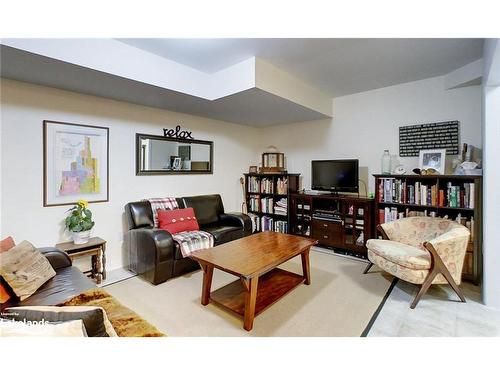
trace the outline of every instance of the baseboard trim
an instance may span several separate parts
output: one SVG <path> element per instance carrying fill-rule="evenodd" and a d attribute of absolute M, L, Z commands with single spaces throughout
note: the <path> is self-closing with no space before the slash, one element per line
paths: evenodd
<path fill-rule="evenodd" d="M 97 287 L 105 287 L 124 281 L 136 276 L 138 275 L 124 268 L 117 268 L 119 269 L 114 269 L 107 272 L 107 276 L 106 280 L 103 280 L 102 284 L 97 285 Z"/>
<path fill-rule="evenodd" d="M 391 294 L 394 288 L 399 280 L 398 278 L 394 277 L 393 281 L 392 281 L 390 286 L 387 291 L 378 307 L 372 316 L 370 320 L 360 336 L 361 337 L 367 337 L 367 336 L 370 331 L 380 312 L 384 306 L 387 300 Z"/>

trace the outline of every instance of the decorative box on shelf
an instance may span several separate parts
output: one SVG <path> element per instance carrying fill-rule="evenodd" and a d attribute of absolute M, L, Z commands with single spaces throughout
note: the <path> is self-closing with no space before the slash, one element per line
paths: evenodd
<path fill-rule="evenodd" d="M 260 169 L 260 173 L 286 173 L 285 166 L 285 160 L 284 153 L 277 152 L 273 152 L 269 151 L 262 154 L 262 165 Z"/>

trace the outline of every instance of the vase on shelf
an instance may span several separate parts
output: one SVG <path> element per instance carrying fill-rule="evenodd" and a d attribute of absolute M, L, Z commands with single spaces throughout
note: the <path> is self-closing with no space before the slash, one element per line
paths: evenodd
<path fill-rule="evenodd" d="M 387 174 L 388 176 L 391 172 L 391 157 L 389 153 L 389 150 L 384 150 L 384 152 L 381 159 L 381 170 L 382 174 Z"/>
<path fill-rule="evenodd" d="M 76 232 L 72 232 L 72 236 L 74 244 L 84 244 L 88 242 L 90 237 L 90 234 L 91 230 L 86 230 L 88 231 Z"/>
<path fill-rule="evenodd" d="M 395 174 L 395 170 L 400 164 L 399 159 L 397 155 L 398 154 L 394 154 L 390 155 L 390 172 L 391 174 Z"/>

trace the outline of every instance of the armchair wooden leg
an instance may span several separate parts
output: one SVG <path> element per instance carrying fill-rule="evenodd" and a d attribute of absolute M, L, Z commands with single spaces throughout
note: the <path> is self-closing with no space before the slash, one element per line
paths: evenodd
<path fill-rule="evenodd" d="M 422 285 L 421 288 L 417 294 L 410 307 L 412 309 L 414 309 L 424 294 L 425 294 L 432 283 L 432 282 L 438 273 L 435 269 L 432 269 L 427 276 Z"/>
<path fill-rule="evenodd" d="M 437 252 L 434 248 L 429 242 L 425 242 L 424 247 L 430 252 L 432 260 L 432 265 L 428 275 L 424 281 L 417 295 L 411 305 L 410 308 L 414 309 L 422 297 L 427 291 L 435 277 L 439 274 L 442 274 L 459 297 L 462 302 L 466 302 L 465 297 L 454 280 L 448 269 Z"/>
<path fill-rule="evenodd" d="M 445 267 L 445 269 L 441 271 L 441 272 L 448 282 L 449 284 L 458 296 L 460 298 L 461 302 L 464 302 L 465 304 L 466 300 L 465 297 L 462 292 L 459 288 L 449 271 Z"/>
<path fill-rule="evenodd" d="M 367 273 L 373 265 L 373 264 L 370 260 L 369 264 L 368 264 L 363 272 L 363 274 L 367 274 Z"/>

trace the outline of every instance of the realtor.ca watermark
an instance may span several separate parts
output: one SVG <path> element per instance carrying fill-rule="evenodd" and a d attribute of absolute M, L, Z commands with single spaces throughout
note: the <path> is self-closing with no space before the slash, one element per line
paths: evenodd
<path fill-rule="evenodd" d="M 24 318 L 21 320 L 15 318 L 19 316 L 19 314 L 15 312 L 4 312 L 0 314 L 0 318 L 4 321 L 8 321 L 13 323 L 17 323 L 29 326 L 36 326 L 47 325 L 51 323 L 43 318 L 40 320 L 26 320 L 28 319 Z"/>

